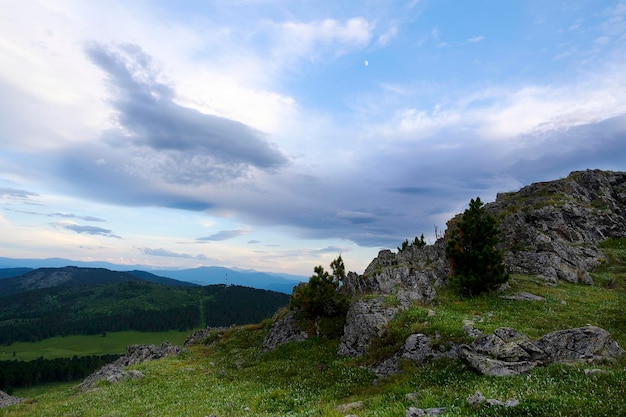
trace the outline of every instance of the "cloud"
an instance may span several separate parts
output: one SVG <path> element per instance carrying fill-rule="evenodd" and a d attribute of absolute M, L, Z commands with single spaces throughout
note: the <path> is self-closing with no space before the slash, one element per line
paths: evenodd
<path fill-rule="evenodd" d="M 24 190 L 16 189 L 12 188 L 0 187 L 0 197 L 12 199 L 16 199 L 23 200 L 38 196 L 40 194 Z"/>
<path fill-rule="evenodd" d="M 467 39 L 466 43 L 477 43 L 482 41 L 486 38 L 485 37 L 481 35 L 482 36 L 478 36 Z"/>
<path fill-rule="evenodd" d="M 387 46 L 391 40 L 397 36 L 399 30 L 397 24 L 392 24 L 386 32 L 382 33 L 378 38 L 377 43 L 380 46 Z"/>
<path fill-rule="evenodd" d="M 235 178 L 243 175 L 251 168 L 274 171 L 286 165 L 289 160 L 258 131 L 238 121 L 200 112 L 194 109 L 177 104 L 175 90 L 163 78 L 152 58 L 136 45 L 126 44 L 115 47 L 108 47 L 95 43 L 86 48 L 86 53 L 92 63 L 104 71 L 107 77 L 111 96 L 110 103 L 115 111 L 115 117 L 118 125 L 117 129 L 106 132 L 104 139 L 109 146 L 125 148 L 135 154 L 130 169 L 134 175 L 156 176 L 169 183 L 198 184 Z M 94 159 L 98 165 L 110 165 L 109 159 L 101 156 Z"/>
<path fill-rule="evenodd" d="M 350 52 L 363 49 L 370 43 L 373 36 L 374 24 L 362 17 L 353 17 L 342 22 L 331 18 L 305 23 L 292 21 L 275 24 L 277 38 L 273 53 L 282 61 L 289 62 L 289 56 L 314 61 L 329 54 L 333 59 Z"/>
<path fill-rule="evenodd" d="M 82 216 L 74 214 L 68 213 L 49 213 L 51 214 L 47 214 L 47 216 L 52 217 L 58 217 L 72 219 L 77 219 L 86 221 L 97 222 L 106 222 L 106 220 L 99 218 L 91 216 Z"/>
<path fill-rule="evenodd" d="M 189 259 L 208 260 L 208 258 L 203 254 L 192 255 L 184 253 L 179 253 L 169 250 L 161 248 L 156 249 L 144 247 L 145 248 L 137 248 L 142 254 L 154 256 L 167 257 L 180 258 Z"/>
<path fill-rule="evenodd" d="M 116 238 L 120 239 L 122 237 L 113 234 L 111 230 L 102 228 L 101 227 L 80 225 L 69 223 L 55 223 L 54 225 L 73 231 L 79 234 L 83 234 L 96 235 Z"/>
<path fill-rule="evenodd" d="M 10 211 L 26 214 L 42 216 L 53 217 L 57 217 L 69 219 L 76 219 L 85 221 L 98 222 L 106 222 L 106 220 L 97 217 L 89 216 L 82 216 L 74 214 L 68 213 L 61 213 L 57 212 L 53 213 L 44 213 L 24 210 L 20 210 L 12 209 L 5 208 L 5 210 Z"/>
<path fill-rule="evenodd" d="M 216 233 L 212 235 L 205 237 L 197 238 L 198 241 L 221 241 L 231 239 L 240 236 L 249 234 L 251 230 L 241 229 L 235 229 L 233 230 L 223 230 Z"/>

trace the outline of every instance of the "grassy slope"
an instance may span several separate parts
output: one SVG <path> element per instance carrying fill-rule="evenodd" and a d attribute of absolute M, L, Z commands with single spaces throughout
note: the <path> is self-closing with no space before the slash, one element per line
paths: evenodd
<path fill-rule="evenodd" d="M 55 337 L 32 343 L 26 342 L 17 342 L 9 346 L 0 346 L 0 360 L 17 360 L 28 361 L 42 357 L 49 359 L 78 356 L 113 354 L 122 354 L 126 351 L 126 347 L 133 344 L 155 344 L 159 345 L 166 340 L 174 344 L 182 345 L 189 333 L 172 330 L 164 332 L 138 332 L 134 331 L 114 332 L 107 333 L 105 338 L 100 335 L 73 335 L 62 337 Z"/>
<path fill-rule="evenodd" d="M 312 339 L 306 342 L 286 345 L 266 354 L 260 347 L 267 330 L 265 325 L 232 328 L 211 345 L 194 347 L 179 357 L 141 364 L 136 367 L 145 374 L 146 378 L 112 385 L 102 384 L 95 392 L 79 393 L 66 386 L 37 395 L 33 402 L 0 410 L 0 416 L 208 416 L 342 416 L 346 414 L 335 410 L 335 405 L 360 400 L 364 401 L 365 409 L 353 412 L 361 417 L 380 417 L 403 416 L 407 407 L 447 407 L 446 416 L 529 416 L 626 415 L 626 358 L 615 364 L 592 365 L 609 371 L 605 374 L 588 377 L 582 371 L 590 366 L 553 365 L 533 370 L 528 374 L 510 378 L 484 377 L 471 372 L 459 360 L 442 360 L 421 365 L 404 364 L 404 372 L 373 385 L 374 377 L 360 366 L 364 362 L 335 357 L 337 340 Z M 501 326 L 513 327 L 534 338 L 556 329 L 595 324 L 607 329 L 622 347 L 626 346 L 626 240 L 613 241 L 606 249 L 610 262 L 592 274 L 598 284 L 592 287 L 562 283 L 553 288 L 536 284 L 533 277 L 515 276 L 511 283 L 511 291 L 529 291 L 547 298 L 546 302 L 516 302 L 488 296 L 463 300 L 446 291 L 439 291 L 434 317 L 427 317 L 428 307 L 417 306 L 397 319 L 387 338 L 372 355 L 382 355 L 387 345 L 397 343 L 411 331 L 438 332 L 446 339 L 464 340 L 461 329 L 463 319 L 474 319 L 478 329 L 489 331 Z M 510 409 L 495 408 L 475 410 L 467 405 L 465 399 L 478 390 L 491 399 L 518 398 L 521 405 Z M 417 392 L 417 400 L 406 399 L 406 394 Z M 27 395 L 29 391 L 17 391 L 18 395 Z"/>

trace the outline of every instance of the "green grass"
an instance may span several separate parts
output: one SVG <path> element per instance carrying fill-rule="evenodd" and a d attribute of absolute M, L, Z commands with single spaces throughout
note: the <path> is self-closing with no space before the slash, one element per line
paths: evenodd
<path fill-rule="evenodd" d="M 105 338 L 100 335 L 90 335 L 86 336 L 76 335 L 49 338 L 38 342 L 16 342 L 9 346 L 0 346 L 0 360 L 17 360 L 28 361 L 42 357 L 49 359 L 78 356 L 113 354 L 123 354 L 128 346 L 134 344 L 154 344 L 159 345 L 166 340 L 177 345 L 182 345 L 189 333 L 176 331 L 156 332 L 147 332 L 126 331 L 107 333 Z"/>
<path fill-rule="evenodd" d="M 407 407 L 446 407 L 445 416 L 626 416 L 626 357 L 612 364 L 553 365 L 531 370 L 528 374 L 507 378 L 482 376 L 470 371 L 460 360 L 444 359 L 423 364 L 401 363 L 401 374 L 376 381 L 373 374 L 361 366 L 368 361 L 343 358 L 335 356 L 338 340 L 314 338 L 304 342 L 287 344 L 271 352 L 264 352 L 260 345 L 267 332 L 267 323 L 255 326 L 233 327 L 225 331 L 209 345 L 194 346 L 179 357 L 144 363 L 136 366 L 147 377 L 111 385 L 102 382 L 95 390 L 82 393 L 69 386 L 55 386 L 46 391 L 17 390 L 16 394 L 32 398 L 29 402 L 0 410 L 0 416 L 109 416 L 242 416 L 340 417 L 346 414 L 336 410 L 336 405 L 363 400 L 365 408 L 352 412 L 360 417 L 393 417 L 405 415 Z M 409 333 L 417 331 L 441 335 L 442 343 L 467 341 L 461 329 L 463 320 L 472 319 L 478 329 L 488 333 L 501 326 L 512 327 L 533 338 L 558 329 L 594 324 L 607 329 L 622 347 L 626 347 L 626 323 L 623 318 L 626 305 L 626 242 L 620 240 L 603 245 L 608 261 L 591 274 L 598 285 L 592 286 L 561 283 L 553 287 L 542 285 L 532 276 L 513 276 L 509 292 L 526 291 L 545 297 L 543 302 L 518 302 L 505 300 L 496 295 L 486 295 L 469 299 L 460 298 L 449 290 L 439 290 L 434 306 L 415 306 L 395 319 L 386 339 L 379 341 L 372 354 L 382 357 L 391 353 L 387 345 L 399 342 Z M 507 409 L 498 407 L 474 409 L 465 400 L 478 389 L 487 397 L 504 401 L 513 397 L 521 401 L 518 407 Z M 607 373 L 587 377 L 583 371 L 589 367 L 601 368 Z M 407 398 L 408 393 L 415 393 L 416 400 Z M 428 309 L 434 309 L 435 315 L 428 315 Z"/>

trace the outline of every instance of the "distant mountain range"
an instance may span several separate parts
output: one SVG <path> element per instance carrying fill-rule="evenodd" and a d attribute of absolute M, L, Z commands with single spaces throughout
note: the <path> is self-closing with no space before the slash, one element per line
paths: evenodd
<path fill-rule="evenodd" d="M 159 270 L 143 265 L 121 265 L 105 262 L 86 262 L 76 261 L 60 258 L 36 259 L 20 259 L 0 257 L 0 279 L 20 276 L 31 270 L 39 268 L 62 268 L 68 266 L 72 266 L 88 268 L 105 268 L 113 271 L 128 272 L 144 280 L 163 283 L 167 285 L 186 285 L 162 282 L 163 279 L 171 279 L 201 285 L 223 284 L 244 286 L 259 289 L 264 289 L 291 294 L 293 287 L 302 281 L 307 281 L 308 277 L 294 275 L 248 270 L 233 269 L 215 266 L 176 270 Z"/>

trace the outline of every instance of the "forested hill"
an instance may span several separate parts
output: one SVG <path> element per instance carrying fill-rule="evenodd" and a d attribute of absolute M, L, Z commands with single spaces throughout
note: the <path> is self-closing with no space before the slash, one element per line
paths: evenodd
<path fill-rule="evenodd" d="M 139 271 L 123 272 L 117 271 L 113 271 L 103 268 L 87 268 L 71 266 L 60 268 L 41 268 L 34 270 L 30 270 L 20 275 L 0 280 L 0 296 L 5 296 L 31 290 L 62 286 L 67 287 L 86 286 L 93 285 L 117 283 L 129 281 L 144 281 L 153 282 L 165 285 L 180 286 L 194 286 L 195 284 L 158 276 L 147 272 Z"/>
<path fill-rule="evenodd" d="M 228 326 L 234 324 L 256 323 L 272 315 L 280 307 L 289 303 L 289 294 L 237 286 L 216 285 L 206 286 L 176 286 L 144 281 L 131 274 L 96 268 L 83 268 L 70 267 L 34 270 L 18 278 L 0 279 L 0 344 L 9 344 L 16 341 L 34 341 L 58 335 L 81 334 L 98 334 L 113 331 L 133 330 L 142 331 L 188 330 L 205 326 Z"/>

